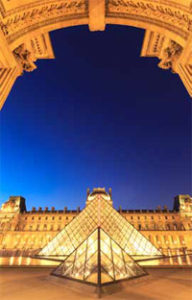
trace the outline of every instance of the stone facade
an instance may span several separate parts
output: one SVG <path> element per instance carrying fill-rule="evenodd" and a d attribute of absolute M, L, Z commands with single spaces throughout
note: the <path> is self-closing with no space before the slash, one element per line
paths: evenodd
<path fill-rule="evenodd" d="M 27 255 L 30 253 L 36 253 L 41 249 L 74 218 L 81 212 L 79 207 L 75 210 L 70 210 L 66 207 L 62 210 L 57 210 L 53 207 L 50 209 L 34 208 L 30 211 L 26 211 L 25 199 L 19 196 L 15 197 L 11 196 L 8 201 L 3 204 L 0 211 L 0 256 L 7 255 Z M 192 249 L 192 198 L 188 195 L 180 195 L 174 198 L 173 210 L 168 210 L 165 205 L 162 209 L 160 206 L 153 210 L 126 210 L 119 207 L 118 212 L 123 216 L 138 230 L 159 249 L 166 255 L 170 253 L 174 254 L 190 252 Z M 112 204 L 111 189 L 106 197 L 108 201 Z M 91 200 L 90 193 L 88 189 L 87 195 L 86 206 Z"/>
<path fill-rule="evenodd" d="M 159 67 L 171 70 L 179 75 L 191 97 L 192 95 L 192 11 L 191 0 L 143 0 L 139 1 L 127 0 L 46 0 L 0 0 L 0 109 L 1 109 L 14 83 L 18 76 L 22 75 L 24 71 L 33 71 L 36 67 L 34 62 L 38 59 L 49 59 L 54 58 L 54 56 L 49 36 L 49 32 L 56 29 L 80 25 L 88 25 L 91 31 L 104 30 L 107 24 L 113 24 L 131 26 L 142 28 L 146 30 L 146 32 L 141 52 L 141 56 L 149 57 L 154 56 L 160 59 Z"/>

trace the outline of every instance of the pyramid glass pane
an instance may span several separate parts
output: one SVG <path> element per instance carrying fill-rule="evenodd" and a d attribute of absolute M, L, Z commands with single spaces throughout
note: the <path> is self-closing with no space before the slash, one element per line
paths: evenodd
<path fill-rule="evenodd" d="M 53 275 L 57 275 L 78 280 L 95 284 L 105 284 L 110 282 L 114 282 L 118 280 L 127 279 L 144 275 L 146 274 L 142 269 L 118 244 L 101 229 L 97 228 L 66 260 L 53 272 Z"/>
<path fill-rule="evenodd" d="M 38 255 L 41 256 L 67 256 L 73 252 L 75 248 L 77 248 L 97 226 L 97 220 L 91 217 L 92 213 L 92 207 L 88 206 L 62 230 L 40 251 Z"/>
<path fill-rule="evenodd" d="M 100 245 L 101 245 L 100 249 L 101 253 L 101 273 L 102 275 L 102 270 L 106 270 L 104 271 L 109 275 L 110 279 L 111 280 L 107 281 L 106 276 L 100 277 L 105 279 L 105 281 L 101 283 L 103 283 L 135 277 L 141 276 L 145 274 L 145 273 L 141 268 L 140 266 L 136 264 L 134 260 L 127 254 L 126 254 L 120 246 L 101 229 L 100 232 L 101 240 Z M 110 242 L 110 247 L 108 247 L 108 253 L 106 250 L 106 246 L 107 242 L 109 244 Z"/>
<path fill-rule="evenodd" d="M 67 256 L 71 254 L 98 226 L 102 228 L 112 239 L 116 241 L 119 246 L 127 253 L 131 255 L 146 255 L 150 256 L 157 255 L 161 255 L 160 251 L 149 241 L 139 232 L 122 216 L 104 199 L 100 196 L 91 202 L 85 208 L 78 216 L 74 219 L 51 241 L 40 251 L 39 255 L 51 256 Z M 107 239 L 105 243 L 107 244 Z"/>

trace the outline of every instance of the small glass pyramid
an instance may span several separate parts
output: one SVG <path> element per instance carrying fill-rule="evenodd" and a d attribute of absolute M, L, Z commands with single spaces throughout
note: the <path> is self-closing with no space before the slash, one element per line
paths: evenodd
<path fill-rule="evenodd" d="M 135 255 L 150 256 L 161 255 L 160 251 L 136 229 L 120 214 L 113 208 L 110 202 L 98 194 L 82 211 L 82 212 L 78 215 L 63 229 L 38 253 L 38 256 L 52 256 L 65 257 L 71 254 L 82 242 L 86 240 L 89 235 L 98 227 L 102 228 L 128 255 Z"/>
<path fill-rule="evenodd" d="M 99 227 L 91 233 L 86 240 L 82 243 L 74 250 L 72 254 L 67 257 L 63 263 L 52 272 L 52 275 L 85 282 L 100 286 L 109 283 L 115 282 L 120 280 L 133 278 L 142 276 L 147 274 L 124 250 L 102 229 Z"/>

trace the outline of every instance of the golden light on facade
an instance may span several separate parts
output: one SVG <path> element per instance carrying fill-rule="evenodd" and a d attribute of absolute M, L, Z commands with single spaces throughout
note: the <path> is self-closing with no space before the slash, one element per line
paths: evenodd
<path fill-rule="evenodd" d="M 0 213 L 0 257 L 0 264 L 27 265 L 27 259 L 23 256 L 30 256 L 37 252 L 41 249 L 41 255 L 48 256 L 50 255 L 63 260 L 75 250 L 98 226 L 102 227 L 112 239 L 116 240 L 118 245 L 123 248 L 126 253 L 134 256 L 134 259 L 142 258 L 144 254 L 152 257 L 159 251 L 166 256 L 173 256 L 181 254 L 179 262 L 179 257 L 172 259 L 165 259 L 158 262 L 154 260 L 148 261 L 148 265 L 167 264 L 191 264 L 192 240 L 191 230 L 192 226 L 191 222 L 192 210 L 190 213 L 190 207 L 192 207 L 192 198 L 187 195 L 181 195 L 175 198 L 174 210 L 155 210 L 151 211 L 143 210 L 138 211 L 124 210 L 120 208 L 117 212 L 113 207 L 111 195 L 106 192 L 104 188 L 100 188 L 88 193 L 85 210 L 70 211 L 65 208 L 62 212 L 54 209 L 50 211 L 37 210 L 33 209 L 27 213 L 23 197 L 20 203 L 21 197 L 10 197 L 10 200 L 3 204 Z M 30 259 L 28 264 L 55 264 L 55 262 L 45 262 L 44 260 Z M 108 249 L 104 242 L 101 240 L 103 251 L 107 256 Z M 89 242 L 92 246 L 90 248 L 90 252 L 94 253 L 95 246 L 90 238 Z M 184 212 L 182 203 L 186 201 L 185 210 Z M 119 248 L 114 248 L 114 252 L 118 254 Z M 23 205 L 22 212 L 18 209 Z M 63 228 L 60 232 L 57 228 Z M 81 248 L 82 254 L 85 249 Z M 155 223 L 155 229 L 149 226 L 154 226 Z M 45 224 L 47 229 L 43 229 Z M 11 256 L 16 258 L 11 260 Z"/>

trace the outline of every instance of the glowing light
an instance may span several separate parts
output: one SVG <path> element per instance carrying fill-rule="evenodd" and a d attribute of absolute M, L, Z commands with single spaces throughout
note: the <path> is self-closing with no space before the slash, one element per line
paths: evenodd
<path fill-rule="evenodd" d="M 22 260 L 22 256 L 21 255 L 18 259 L 18 265 L 21 265 Z"/>
<path fill-rule="evenodd" d="M 32 258 L 28 257 L 26 263 L 28 265 L 30 265 L 31 261 L 31 259 Z"/>
<path fill-rule="evenodd" d="M 89 276 L 90 272 L 88 270 L 85 274 L 85 277 Z"/>
<path fill-rule="evenodd" d="M 14 257 L 11 257 L 10 259 L 10 263 L 8 264 L 13 265 L 14 259 Z"/>

